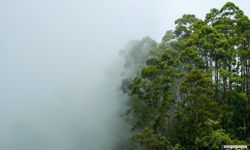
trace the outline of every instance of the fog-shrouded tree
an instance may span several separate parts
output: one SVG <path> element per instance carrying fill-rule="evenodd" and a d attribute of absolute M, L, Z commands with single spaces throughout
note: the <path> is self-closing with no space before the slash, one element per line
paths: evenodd
<path fill-rule="evenodd" d="M 175 21 L 176 26 L 174 30 L 168 30 L 159 44 L 149 38 L 145 38 L 141 41 L 133 42 L 127 50 L 121 53 L 125 56 L 124 79 L 121 88 L 128 97 L 128 109 L 123 115 L 131 126 L 131 139 L 132 149 L 144 150 L 193 149 L 219 149 L 222 144 L 250 144 L 250 40 L 250 20 L 239 7 L 229 1 L 220 9 L 211 9 L 204 19 L 200 19 L 191 14 L 186 14 Z"/>

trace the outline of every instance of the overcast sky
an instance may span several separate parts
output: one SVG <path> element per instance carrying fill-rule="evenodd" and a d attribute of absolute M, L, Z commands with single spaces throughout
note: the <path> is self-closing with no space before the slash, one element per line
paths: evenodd
<path fill-rule="evenodd" d="M 113 65 L 120 59 L 118 53 L 129 40 L 138 39 L 149 36 L 156 40 L 160 41 L 166 30 L 172 29 L 174 25 L 174 20 L 186 13 L 192 13 L 202 18 L 213 7 L 219 8 L 227 1 L 223 0 L 218 1 L 198 0 L 84 0 L 0 0 L 0 123 L 0 149 L 7 150 L 98 150 L 110 150 L 116 135 L 110 132 L 110 122 L 115 121 L 111 119 L 119 109 L 119 104 L 113 89 L 118 85 L 114 80 L 113 75 L 119 65 Z M 250 17 L 250 2 L 246 0 L 234 0 L 234 2 Z"/>

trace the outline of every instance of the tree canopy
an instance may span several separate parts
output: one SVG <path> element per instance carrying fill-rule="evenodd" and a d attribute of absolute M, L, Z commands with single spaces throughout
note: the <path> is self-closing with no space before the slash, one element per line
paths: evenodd
<path fill-rule="evenodd" d="M 128 95 L 128 109 L 124 115 L 131 127 L 131 139 L 133 145 L 133 149 L 146 150 L 204 149 L 220 149 L 220 146 L 226 144 L 250 144 L 250 20 L 239 7 L 229 1 L 220 9 L 213 9 L 206 15 L 205 19 L 200 19 L 191 14 L 186 14 L 175 21 L 176 26 L 174 30 L 167 31 L 160 43 L 157 43 L 149 38 L 145 38 L 132 44 L 129 49 L 124 55 L 126 56 L 125 74 L 121 87 L 124 93 Z"/>

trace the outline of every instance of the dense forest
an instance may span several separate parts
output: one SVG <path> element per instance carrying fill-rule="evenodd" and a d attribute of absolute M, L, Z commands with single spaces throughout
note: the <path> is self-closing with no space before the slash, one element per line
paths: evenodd
<path fill-rule="evenodd" d="M 175 150 L 182 149 L 186 150 L 215 149 L 220 149 L 221 145 L 228 144 L 250 144 L 250 20 L 235 4 L 228 2 L 220 9 L 212 9 L 205 17 L 205 19 L 200 19 L 191 14 L 186 14 L 175 21 L 175 29 L 167 31 L 159 44 L 148 37 L 140 41 L 134 41 L 130 43 L 127 49 L 121 52 L 126 59 L 123 76 L 124 79 L 121 85 L 121 89 L 128 98 L 127 102 L 128 108 L 123 117 L 131 127 L 130 145 L 131 149 L 146 150 Z"/>

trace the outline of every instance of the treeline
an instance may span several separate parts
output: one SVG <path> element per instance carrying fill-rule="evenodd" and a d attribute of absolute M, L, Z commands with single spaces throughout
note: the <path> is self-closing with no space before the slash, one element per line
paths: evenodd
<path fill-rule="evenodd" d="M 124 79 L 120 88 L 129 96 L 128 105 L 128 109 L 124 116 L 127 121 L 131 126 L 131 149 L 146 150 L 171 150 L 184 149 L 188 150 L 197 149 L 220 149 L 221 145 L 228 144 L 250 144 L 250 36 L 250 20 L 235 4 L 228 2 L 220 9 L 211 9 L 204 19 L 197 18 L 193 15 L 188 14 L 183 16 L 175 21 L 176 26 L 174 30 L 167 31 L 162 40 L 159 44 L 149 38 L 145 38 L 141 41 L 133 42 L 127 50 L 122 52 L 126 59 Z"/>

